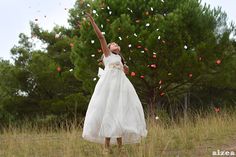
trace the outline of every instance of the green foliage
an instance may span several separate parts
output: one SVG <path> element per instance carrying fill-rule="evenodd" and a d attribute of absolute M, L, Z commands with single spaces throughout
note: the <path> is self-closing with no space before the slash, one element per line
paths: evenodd
<path fill-rule="evenodd" d="M 84 12 L 91 12 L 94 18 L 96 23 L 104 34 L 108 42 L 113 41 L 117 42 L 121 47 L 121 52 L 126 59 L 130 68 L 130 72 L 136 72 L 136 77 L 127 76 L 134 85 L 142 100 L 142 104 L 157 104 L 157 102 L 169 102 L 168 97 L 171 99 L 175 97 L 183 98 L 184 93 L 194 88 L 201 90 L 198 86 L 215 88 L 219 91 L 225 88 L 233 88 L 235 91 L 235 84 L 233 80 L 236 70 L 232 65 L 235 61 L 235 47 L 233 47 L 234 40 L 229 38 L 230 34 L 235 31 L 234 25 L 228 26 L 226 22 L 226 14 L 219 8 L 210 9 L 208 5 L 201 5 L 199 0 L 164 1 L 158 0 L 119 1 L 109 0 L 99 0 L 95 2 L 87 0 L 88 1 L 77 1 L 73 9 L 70 10 L 70 15 L 69 22 L 73 26 L 74 32 L 78 32 L 78 38 L 72 51 L 72 55 L 71 59 L 76 67 L 76 77 L 83 79 L 83 87 L 92 93 L 95 84 L 92 80 L 97 75 L 97 69 L 96 60 L 100 58 L 101 52 L 97 50 L 100 49 L 100 44 L 92 27 L 89 22 L 84 19 Z M 210 89 L 205 93 L 198 92 L 199 96 L 203 98 L 205 94 L 214 95 L 219 95 L 219 93 L 210 93 Z M 158 68 L 152 68 L 151 64 L 155 64 Z M 216 62 L 219 58 L 221 64 L 217 65 Z M 78 20 L 82 26 L 77 27 Z M 94 59 L 90 56 L 95 54 Z M 160 93 L 166 94 L 161 97 Z M 96 41 L 91 44 L 91 40 Z M 211 95 L 206 102 L 211 99 Z M 143 75 L 144 79 L 139 78 Z M 231 69 L 225 68 L 230 66 Z M 155 58 L 152 56 L 156 54 Z"/>
<path fill-rule="evenodd" d="M 87 102 L 86 93 L 82 88 L 82 81 L 75 78 L 74 73 L 74 67 L 70 60 L 70 52 L 71 48 L 69 44 L 70 40 L 65 39 L 68 31 L 64 30 L 65 34 L 59 39 L 55 39 L 55 32 L 63 29 L 55 28 L 54 32 L 48 32 L 43 30 L 37 25 L 31 24 L 33 38 L 38 38 L 46 44 L 47 46 L 46 50 L 33 50 L 33 43 L 24 33 L 20 34 L 19 45 L 13 47 L 11 51 L 14 60 L 14 64 L 10 64 L 9 62 L 1 60 L 0 67 L 1 76 L 0 85 L 1 96 L 0 105 L 1 110 L 0 115 L 0 121 L 7 123 L 10 121 L 19 121 L 31 116 L 32 120 L 38 116 L 42 118 L 48 115 L 52 115 L 65 117 L 69 119 L 79 115 L 84 115 Z M 60 66 L 60 71 L 57 70 Z M 72 110 L 76 108 L 79 109 Z"/>
<path fill-rule="evenodd" d="M 191 105 L 196 108 L 205 107 L 197 104 L 206 105 L 223 101 L 235 104 L 235 85 L 236 68 L 235 54 L 236 44 L 235 39 L 230 38 L 231 34 L 236 32 L 234 24 L 228 25 L 226 14 L 219 8 L 212 9 L 206 5 L 201 5 L 199 0 L 173 0 L 169 1 L 155 0 L 131 0 L 127 1 L 109 0 L 81 0 L 75 2 L 74 8 L 69 11 L 69 17 L 68 21 L 71 27 L 67 28 L 56 25 L 52 31 L 44 30 L 34 23 L 30 23 L 33 36 L 29 37 L 22 33 L 19 36 L 19 45 L 12 48 L 11 53 L 14 60 L 14 65 L 1 59 L 0 64 L 0 121 L 20 119 L 26 116 L 39 117 L 42 121 L 56 117 L 70 118 L 80 115 L 84 115 L 91 96 L 97 81 L 98 65 L 97 61 L 102 55 L 99 41 L 90 23 L 85 17 L 85 12 L 91 12 L 98 26 L 104 34 L 108 43 L 113 41 L 118 43 L 121 47 L 121 51 L 127 62 L 130 72 L 136 72 L 134 77 L 127 75 L 134 86 L 145 108 L 154 109 L 157 105 L 169 108 L 183 104 L 183 99 L 187 91 L 191 91 Z M 46 47 L 41 50 L 35 50 L 33 39 L 38 38 Z M 220 60 L 220 64 L 216 64 L 216 60 Z M 217 101 L 212 98 L 217 97 Z"/>

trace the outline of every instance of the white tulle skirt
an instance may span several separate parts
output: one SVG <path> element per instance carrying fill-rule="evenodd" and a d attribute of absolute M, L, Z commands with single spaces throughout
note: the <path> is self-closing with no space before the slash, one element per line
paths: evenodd
<path fill-rule="evenodd" d="M 88 106 L 84 122 L 82 137 L 86 140 L 97 143 L 104 143 L 105 137 L 110 137 L 110 144 L 116 144 L 116 137 L 122 137 L 122 144 L 140 143 L 142 138 L 147 136 L 147 132 L 144 114 L 143 108 L 139 98 L 132 84 L 126 76 L 124 72 L 121 69 L 105 67 L 105 69 L 102 74 L 96 85 Z"/>

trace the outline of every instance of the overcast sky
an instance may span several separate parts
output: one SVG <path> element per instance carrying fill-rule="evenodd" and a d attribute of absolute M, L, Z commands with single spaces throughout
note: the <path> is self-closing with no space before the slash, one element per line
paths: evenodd
<path fill-rule="evenodd" d="M 30 36 L 30 32 L 29 21 L 33 21 L 36 19 L 38 19 L 39 26 L 45 29 L 51 30 L 56 25 L 62 25 L 68 27 L 67 18 L 68 20 L 68 9 L 73 7 L 76 0 L 18 0 L 0 0 L 0 41 L 1 45 L 0 52 L 0 58 L 9 60 L 11 58 L 10 53 L 10 49 L 15 45 L 17 45 L 19 39 L 18 36 L 20 33 L 24 33 Z M 202 0 L 202 3 L 206 3 L 211 5 L 213 7 L 221 6 L 223 11 L 227 13 L 229 20 L 236 22 L 236 9 L 234 8 L 236 5 L 236 0 Z"/>

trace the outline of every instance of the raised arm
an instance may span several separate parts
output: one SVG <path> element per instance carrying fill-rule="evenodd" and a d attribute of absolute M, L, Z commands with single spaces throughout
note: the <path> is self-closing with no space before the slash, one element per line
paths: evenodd
<path fill-rule="evenodd" d="M 86 14 L 90 21 L 99 40 L 101 45 L 102 50 L 105 56 L 107 57 L 109 54 L 109 49 L 108 49 L 106 40 L 104 36 L 98 27 L 93 18 L 89 13 L 86 13 Z"/>

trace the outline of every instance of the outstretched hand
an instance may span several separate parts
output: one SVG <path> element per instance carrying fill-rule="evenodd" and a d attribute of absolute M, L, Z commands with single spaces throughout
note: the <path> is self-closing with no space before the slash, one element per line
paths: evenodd
<path fill-rule="evenodd" d="M 94 20 L 90 13 L 85 13 L 86 17 L 89 18 L 89 19 L 92 23 Z"/>

